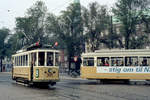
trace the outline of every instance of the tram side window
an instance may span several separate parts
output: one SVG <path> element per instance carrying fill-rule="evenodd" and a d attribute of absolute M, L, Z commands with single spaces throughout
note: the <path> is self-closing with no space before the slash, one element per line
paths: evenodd
<path fill-rule="evenodd" d="M 83 66 L 94 66 L 94 58 L 90 57 L 92 58 L 83 58 Z"/>
<path fill-rule="evenodd" d="M 97 60 L 97 66 L 109 66 L 109 57 L 98 57 Z"/>
<path fill-rule="evenodd" d="M 136 56 L 132 56 L 134 57 L 125 57 L 125 66 L 138 66 L 138 57 Z"/>
<path fill-rule="evenodd" d="M 17 57 L 16 66 L 18 66 L 18 55 Z"/>
<path fill-rule="evenodd" d="M 111 57 L 111 66 L 124 66 L 124 61 L 123 57 Z"/>
<path fill-rule="evenodd" d="M 19 66 L 19 55 L 17 58 L 17 66 Z"/>
<path fill-rule="evenodd" d="M 28 66 L 28 55 L 26 55 L 25 60 L 25 65 Z"/>
<path fill-rule="evenodd" d="M 36 53 L 32 53 L 31 56 L 31 62 L 33 66 L 36 66 L 37 62 L 36 64 L 37 58 L 36 60 L 37 56 L 36 58 Z"/>
<path fill-rule="evenodd" d="M 21 64 L 21 57 L 19 55 L 19 67 Z"/>
<path fill-rule="evenodd" d="M 139 57 L 139 62 L 140 66 L 149 66 L 150 64 L 150 57 Z"/>
<path fill-rule="evenodd" d="M 20 58 L 21 56 L 20 66 L 22 66 L 23 61 L 23 57 L 21 55 Z"/>
<path fill-rule="evenodd" d="M 54 64 L 53 65 L 54 53 L 52 52 L 48 52 L 47 55 L 47 66 L 53 66 Z"/>
<path fill-rule="evenodd" d="M 15 57 L 15 65 L 14 63 L 15 67 L 17 63 L 17 57 Z"/>
<path fill-rule="evenodd" d="M 55 66 L 58 66 L 59 64 L 59 53 L 55 53 Z"/>
<path fill-rule="evenodd" d="M 44 66 L 45 57 L 45 53 L 43 52 L 39 52 L 39 53 L 38 57 L 39 55 L 38 60 L 38 66 Z"/>
<path fill-rule="evenodd" d="M 23 55 L 23 64 L 21 65 L 25 66 L 25 55 Z"/>

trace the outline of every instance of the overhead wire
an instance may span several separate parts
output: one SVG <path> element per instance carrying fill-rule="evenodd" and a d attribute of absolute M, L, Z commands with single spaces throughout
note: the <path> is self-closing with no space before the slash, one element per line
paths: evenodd
<path fill-rule="evenodd" d="M 70 0 L 66 2 L 53 9 L 51 10 L 54 11 L 59 10 L 60 9 L 66 5 L 67 4 L 71 3 L 73 0 Z"/>

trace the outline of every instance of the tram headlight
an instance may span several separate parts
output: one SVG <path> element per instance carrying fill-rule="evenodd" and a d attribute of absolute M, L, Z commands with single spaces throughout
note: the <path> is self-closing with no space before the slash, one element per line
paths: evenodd
<path fill-rule="evenodd" d="M 50 68 L 49 67 L 48 71 L 50 74 L 52 72 Z"/>

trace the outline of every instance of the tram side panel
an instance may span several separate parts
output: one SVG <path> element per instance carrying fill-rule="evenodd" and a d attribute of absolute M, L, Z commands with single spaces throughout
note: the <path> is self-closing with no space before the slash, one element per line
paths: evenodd
<path fill-rule="evenodd" d="M 57 82 L 59 79 L 59 72 L 57 67 L 46 67 L 42 66 L 44 67 L 34 67 L 33 76 L 33 81 L 36 82 Z"/>
<path fill-rule="evenodd" d="M 150 73 L 101 73 L 97 72 L 97 67 L 91 67 L 93 66 L 89 67 L 86 66 L 82 67 L 81 68 L 81 78 L 88 79 L 132 79 L 143 80 L 141 79 L 146 80 L 150 80 Z"/>
<path fill-rule="evenodd" d="M 20 78 L 21 79 L 28 80 L 29 82 L 30 78 L 30 67 L 20 67 L 16 66 L 18 67 L 13 67 L 13 78 L 15 79 L 19 79 Z"/>

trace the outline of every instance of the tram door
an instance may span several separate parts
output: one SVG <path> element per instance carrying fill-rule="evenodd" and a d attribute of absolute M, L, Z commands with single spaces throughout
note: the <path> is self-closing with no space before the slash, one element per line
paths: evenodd
<path fill-rule="evenodd" d="M 33 79 L 33 72 L 34 68 L 33 70 L 34 66 L 36 66 L 36 62 L 37 56 L 36 58 L 36 53 L 31 53 L 31 71 L 30 69 L 31 73 L 30 71 L 31 75 L 30 74 L 31 78 L 31 82 Z"/>

